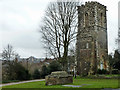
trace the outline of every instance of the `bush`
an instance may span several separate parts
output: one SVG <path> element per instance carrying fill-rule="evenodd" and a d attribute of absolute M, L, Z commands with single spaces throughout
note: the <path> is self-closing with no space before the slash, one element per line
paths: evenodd
<path fill-rule="evenodd" d="M 112 70 L 112 74 L 119 74 L 119 70 L 115 69 L 116 70 Z"/>
<path fill-rule="evenodd" d="M 46 78 L 44 77 L 49 74 L 49 69 L 45 66 L 47 65 L 43 65 L 42 67 L 41 76 L 42 78 Z"/>
<path fill-rule="evenodd" d="M 45 78 L 45 76 L 51 74 L 51 72 L 57 71 L 61 71 L 62 70 L 61 67 L 62 67 L 59 62 L 55 61 L 51 62 L 48 66 L 47 68 L 44 64 L 42 67 L 41 76 L 43 78 Z"/>
<path fill-rule="evenodd" d="M 62 67 L 59 62 L 55 61 L 54 61 L 50 63 L 48 67 L 50 73 L 56 71 L 61 71 L 62 69 L 61 70 Z"/>
<path fill-rule="evenodd" d="M 6 81 L 9 81 L 9 80 L 29 80 L 30 79 L 31 75 L 29 74 L 28 70 L 25 69 L 20 63 L 17 63 L 17 62 L 11 61 L 8 65 L 8 67 L 6 69 L 9 69 L 4 72 L 7 73 L 8 78 L 7 79 L 5 79 Z M 4 80 L 4 79 L 3 79 Z"/>
<path fill-rule="evenodd" d="M 33 74 L 33 78 L 36 79 L 40 79 L 40 73 L 38 69 L 36 69 Z"/>
<path fill-rule="evenodd" d="M 98 69 L 97 72 L 97 74 L 107 74 L 110 73 L 106 70 L 104 69 L 100 70 L 102 69 Z"/>
<path fill-rule="evenodd" d="M 16 80 L 29 80 L 31 76 L 29 73 L 29 71 L 24 68 L 21 64 L 17 63 L 16 64 L 15 69 L 16 77 L 17 75 Z"/>

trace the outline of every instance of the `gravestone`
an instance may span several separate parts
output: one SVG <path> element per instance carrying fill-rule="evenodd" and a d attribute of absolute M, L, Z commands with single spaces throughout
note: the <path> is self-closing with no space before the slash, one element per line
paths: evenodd
<path fill-rule="evenodd" d="M 66 84 L 73 83 L 73 78 L 71 74 L 70 76 L 67 72 L 63 71 L 55 71 L 57 72 L 53 72 L 49 75 L 45 77 L 45 81 L 46 81 L 45 85 L 59 85 Z"/>

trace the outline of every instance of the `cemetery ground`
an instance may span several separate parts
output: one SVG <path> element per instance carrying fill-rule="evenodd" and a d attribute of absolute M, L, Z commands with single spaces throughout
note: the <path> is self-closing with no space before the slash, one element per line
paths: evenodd
<path fill-rule="evenodd" d="M 120 83 L 118 79 L 97 79 L 83 78 L 78 77 L 73 79 L 73 83 L 71 84 L 66 84 L 69 85 L 82 86 L 78 88 L 120 88 L 119 86 L 119 82 Z M 73 87 L 68 87 L 61 85 L 55 85 L 47 86 L 45 85 L 45 81 L 35 81 L 37 82 L 33 82 L 18 84 L 14 85 L 4 86 L 1 88 L 73 88 Z M 74 87 L 74 89 L 75 88 L 77 87 Z"/>

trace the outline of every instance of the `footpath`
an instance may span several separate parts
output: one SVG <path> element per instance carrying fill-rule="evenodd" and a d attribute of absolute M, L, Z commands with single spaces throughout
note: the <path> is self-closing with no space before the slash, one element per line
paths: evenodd
<path fill-rule="evenodd" d="M 46 80 L 44 79 L 36 79 L 38 80 L 33 80 L 25 81 L 17 82 L 4 84 L 0 84 L 0 87 L 5 86 L 18 84 L 31 82 L 42 81 Z"/>

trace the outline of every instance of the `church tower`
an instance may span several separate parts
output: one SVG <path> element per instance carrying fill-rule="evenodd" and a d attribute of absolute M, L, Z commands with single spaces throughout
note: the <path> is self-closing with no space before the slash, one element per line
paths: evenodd
<path fill-rule="evenodd" d="M 98 69 L 108 69 L 108 55 L 107 38 L 107 24 L 106 11 L 106 6 L 103 5 L 97 2 L 96 2 L 90 1 L 92 2 L 86 2 L 85 5 L 78 6 L 78 31 L 76 47 L 76 52 L 77 70 L 78 74 L 83 75 L 91 74 L 95 74 Z"/>

